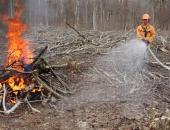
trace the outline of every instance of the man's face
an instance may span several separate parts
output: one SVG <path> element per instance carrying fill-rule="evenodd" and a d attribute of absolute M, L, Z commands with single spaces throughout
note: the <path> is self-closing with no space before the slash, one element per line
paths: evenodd
<path fill-rule="evenodd" d="M 146 25 L 149 23 L 149 19 L 143 19 L 143 24 Z"/>

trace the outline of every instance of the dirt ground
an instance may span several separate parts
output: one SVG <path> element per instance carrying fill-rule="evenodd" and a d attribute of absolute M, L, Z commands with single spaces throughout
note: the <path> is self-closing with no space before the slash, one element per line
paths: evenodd
<path fill-rule="evenodd" d="M 151 80 L 145 81 L 146 85 L 138 90 L 137 88 L 132 89 L 131 86 L 125 88 L 116 86 L 112 82 L 108 81 L 107 77 L 101 75 L 94 67 L 102 69 L 106 69 L 105 72 L 111 72 L 109 65 L 109 61 L 105 61 L 109 54 L 105 55 L 95 54 L 97 55 L 87 55 L 75 56 L 76 60 L 85 61 L 80 68 L 81 72 L 72 74 L 66 70 L 63 71 L 64 74 L 68 76 L 67 81 L 73 93 L 72 95 L 63 99 L 50 101 L 46 103 L 37 102 L 32 104 L 35 108 L 41 111 L 41 113 L 36 113 L 32 111 L 29 107 L 24 104 L 17 109 L 16 112 L 10 115 L 6 115 L 0 114 L 0 130 L 150 130 L 148 119 L 150 109 L 155 108 L 161 115 L 170 107 L 169 103 L 170 93 L 169 78 L 149 79 Z M 158 73 L 166 77 L 170 76 L 169 72 L 158 65 L 148 63 L 146 66 L 150 72 Z M 169 55 L 158 50 L 157 55 L 163 62 L 169 62 Z M 56 57 L 52 57 L 51 61 L 54 63 Z M 59 70 L 55 70 L 56 72 Z"/>

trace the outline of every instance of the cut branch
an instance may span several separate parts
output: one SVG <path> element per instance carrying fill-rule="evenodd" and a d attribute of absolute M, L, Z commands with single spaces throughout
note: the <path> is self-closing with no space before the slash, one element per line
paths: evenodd
<path fill-rule="evenodd" d="M 56 97 L 59 98 L 63 98 L 63 96 L 62 96 L 54 91 L 54 90 L 45 83 L 42 79 L 37 76 L 34 76 L 34 77 L 39 83 L 40 84 L 44 85 L 42 86 L 44 87 Z"/>
<path fill-rule="evenodd" d="M 72 29 L 81 37 L 86 40 L 88 39 L 83 35 L 76 29 L 68 23 L 66 21 L 66 25 L 67 25 Z"/>
<path fill-rule="evenodd" d="M 155 55 L 150 48 L 150 46 L 148 46 L 148 49 L 154 59 L 164 68 L 168 70 L 170 70 L 170 67 L 163 64 Z"/>
<path fill-rule="evenodd" d="M 6 104 L 5 106 L 6 94 L 6 87 L 4 83 L 3 86 L 3 92 L 4 90 L 3 97 L 3 101 L 2 106 L 3 104 L 3 110 L 6 111 L 7 111 Z"/>
<path fill-rule="evenodd" d="M 45 47 L 39 54 L 32 63 L 32 65 L 36 63 L 41 57 L 45 52 L 47 50 L 48 46 L 45 46 Z"/>
<path fill-rule="evenodd" d="M 38 113 L 42 113 L 40 111 L 33 107 L 32 106 L 28 100 L 27 96 L 26 99 L 26 101 L 30 108 L 34 111 Z"/>

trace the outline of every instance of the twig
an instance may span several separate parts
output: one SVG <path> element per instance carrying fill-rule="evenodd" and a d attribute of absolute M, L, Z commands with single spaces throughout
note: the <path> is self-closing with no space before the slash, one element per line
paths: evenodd
<path fill-rule="evenodd" d="M 67 64 L 63 64 L 61 65 L 57 65 L 45 66 L 48 68 L 53 68 L 51 69 L 59 68 L 63 68 L 67 67 Z"/>
<path fill-rule="evenodd" d="M 66 90 L 69 90 L 69 86 L 57 75 L 55 73 L 52 67 L 50 67 L 50 70 L 52 74 L 56 79 L 57 77 L 57 79 L 63 86 Z M 44 61 L 47 66 L 50 66 L 48 62 L 46 61 Z"/>
<path fill-rule="evenodd" d="M 62 90 L 58 88 L 57 89 L 57 85 L 53 85 L 53 87 L 52 88 L 59 93 L 64 95 L 71 94 L 70 92 Z M 47 81 L 44 77 L 40 76 L 40 77 L 44 82 L 50 86 L 51 86 L 49 81 Z M 61 84 L 61 83 L 60 82 L 60 84 Z"/>
<path fill-rule="evenodd" d="M 9 114 L 15 111 L 17 107 L 21 104 L 21 101 L 17 101 L 17 103 L 10 109 L 6 111 L 4 111 L 4 114 Z"/>
<path fill-rule="evenodd" d="M 64 95 L 68 95 L 73 93 L 66 91 L 65 91 L 58 88 L 55 88 L 57 92 L 63 94 Z"/>
<path fill-rule="evenodd" d="M 164 68 L 168 70 L 170 70 L 170 67 L 167 66 L 162 63 L 155 55 L 150 48 L 150 46 L 148 46 L 148 49 L 154 59 Z"/>
<path fill-rule="evenodd" d="M 53 76 L 56 78 L 57 78 L 58 81 L 62 84 L 65 89 L 69 91 L 70 90 L 68 85 L 57 75 L 55 74 L 52 68 L 51 68 Z"/>
<path fill-rule="evenodd" d="M 64 98 L 59 94 L 57 93 L 43 81 L 42 81 L 40 77 L 39 79 L 39 77 L 34 75 L 34 77 L 39 83 L 40 84 L 44 85 L 42 86 L 44 87 L 55 96 L 58 98 Z"/>
<path fill-rule="evenodd" d="M 51 74 L 57 79 L 66 90 L 69 90 L 69 86 L 56 74 L 55 73 L 53 69 L 54 68 L 51 68 L 49 64 L 46 60 L 42 59 L 41 58 L 42 63 L 49 67 L 48 69 L 50 69 Z M 40 76 L 40 78 L 41 78 L 41 77 Z"/>
<path fill-rule="evenodd" d="M 72 29 L 81 37 L 86 40 L 88 39 L 83 35 L 81 33 L 68 23 L 66 21 L 66 25 L 67 25 Z"/>
<path fill-rule="evenodd" d="M 39 70 L 27 71 L 23 71 L 12 69 L 7 68 L 7 69 L 4 70 L 7 71 L 12 71 L 17 73 L 26 74 L 31 74 L 38 71 Z"/>
<path fill-rule="evenodd" d="M 5 111 L 0 111 L 1 112 L 5 114 L 9 114 L 13 112 L 14 110 L 15 112 L 15 110 L 21 103 L 21 101 L 17 101 L 17 102 L 11 109 L 7 110 L 5 103 L 6 93 L 6 88 L 4 83 L 3 85 L 3 91 L 4 89 L 3 98 L 3 110 Z"/>
<path fill-rule="evenodd" d="M 44 100 L 33 100 L 31 101 L 28 102 L 31 103 L 42 102 Z M 22 103 L 25 103 L 23 100 Z"/>
<path fill-rule="evenodd" d="M 107 73 L 103 71 L 98 69 L 95 67 L 93 67 L 95 71 L 99 73 L 100 74 L 105 75 L 103 76 L 107 77 L 107 80 L 112 84 L 110 85 L 115 85 L 115 83 L 113 83 L 113 81 L 114 79 Z M 116 78 L 115 80 L 117 80 Z M 119 80 L 118 82 L 120 82 Z"/>
<path fill-rule="evenodd" d="M 16 77 L 16 75 L 19 76 L 17 75 L 31 74 L 34 72 L 38 71 L 36 70 L 30 71 L 28 72 L 22 71 L 11 69 L 6 69 L 6 73 L 4 73 L 1 75 L 0 76 L 0 83 L 4 82 L 5 81 L 11 77 L 15 75 Z"/>
<path fill-rule="evenodd" d="M 17 61 L 12 62 L 9 66 L 8 64 L 6 67 L 7 68 L 13 66 Z"/>
<path fill-rule="evenodd" d="M 142 72 L 146 75 L 145 76 L 147 75 L 150 79 L 151 78 L 155 80 L 157 76 L 152 73 L 148 71 L 144 71 Z"/>
<path fill-rule="evenodd" d="M 26 99 L 26 101 L 30 108 L 34 111 L 38 113 L 42 113 L 40 111 L 33 107 L 32 106 L 28 100 L 27 96 Z"/>
<path fill-rule="evenodd" d="M 36 63 L 45 52 L 47 50 L 48 46 L 45 46 L 45 47 L 39 54 L 31 64 L 32 65 Z"/>
<path fill-rule="evenodd" d="M 155 72 L 154 74 L 157 76 L 160 76 L 158 77 L 169 79 L 169 77 L 161 75 L 161 74 Z"/>
<path fill-rule="evenodd" d="M 6 111 L 7 111 L 6 104 L 5 106 L 6 94 L 6 87 L 4 83 L 3 85 L 3 91 L 4 89 L 3 98 L 3 110 Z"/>
<path fill-rule="evenodd" d="M 150 61 L 152 62 L 146 62 L 149 64 L 157 64 L 160 65 L 158 64 L 160 63 L 156 62 Z M 166 65 L 170 65 L 170 62 L 165 62 L 162 64 Z"/>

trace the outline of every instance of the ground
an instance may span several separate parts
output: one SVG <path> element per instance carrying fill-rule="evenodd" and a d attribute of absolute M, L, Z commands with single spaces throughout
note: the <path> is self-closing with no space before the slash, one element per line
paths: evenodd
<path fill-rule="evenodd" d="M 170 94 L 169 79 L 169 72 L 160 66 L 156 64 L 148 63 L 145 65 L 150 72 L 158 73 L 160 75 L 168 78 L 152 77 L 144 79 L 144 86 L 141 88 L 136 87 L 130 85 L 126 87 L 119 86 L 116 81 L 112 80 L 107 74 L 112 75 L 112 70 L 110 60 L 105 60 L 110 58 L 113 55 L 108 54 L 98 53 L 93 54 L 88 52 L 88 54 L 72 55 L 76 60 L 85 62 L 80 66 L 81 72 L 75 73 L 71 73 L 66 70 L 61 70 L 62 73 L 67 76 L 67 81 L 73 94 L 72 95 L 59 100 L 50 101 L 46 103 L 37 102 L 32 104 L 35 108 L 41 111 L 41 113 L 36 113 L 30 110 L 28 106 L 24 104 L 17 109 L 16 112 L 10 115 L 0 115 L 0 130 L 30 130 L 34 129 L 45 130 L 151 130 L 150 126 L 152 122 L 152 117 L 151 111 L 154 109 L 158 114 L 154 117 L 161 117 L 169 107 L 170 99 L 169 101 Z M 161 51 L 157 51 L 157 56 L 164 62 L 169 62 L 169 52 L 168 54 Z M 60 55 L 52 56 L 49 54 L 51 64 L 57 64 L 56 58 L 62 57 Z M 105 38 L 104 34 L 102 38 Z M 152 58 L 151 61 L 155 61 Z M 57 72 L 59 70 L 54 70 Z M 40 42 L 40 46 L 45 44 L 42 45 Z M 114 48 L 112 45 L 112 49 Z"/>

